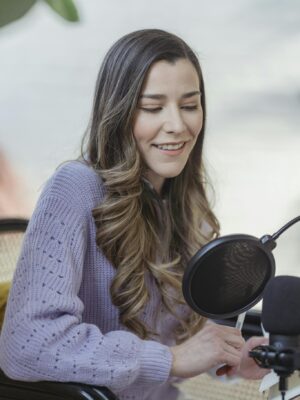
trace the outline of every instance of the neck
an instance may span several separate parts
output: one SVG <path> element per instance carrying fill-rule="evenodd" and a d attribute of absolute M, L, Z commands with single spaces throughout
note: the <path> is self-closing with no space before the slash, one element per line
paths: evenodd
<path fill-rule="evenodd" d="M 154 176 L 152 175 L 150 171 L 146 171 L 144 179 L 148 182 L 149 186 L 160 196 L 161 194 L 162 188 L 165 181 L 165 178 Z"/>

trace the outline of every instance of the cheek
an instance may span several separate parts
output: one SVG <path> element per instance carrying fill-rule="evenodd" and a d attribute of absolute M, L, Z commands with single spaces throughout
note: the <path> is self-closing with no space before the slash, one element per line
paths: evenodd
<path fill-rule="evenodd" d="M 147 142 L 152 140 L 155 136 L 156 132 L 155 127 L 153 121 L 150 120 L 146 118 L 140 117 L 141 118 L 137 118 L 133 126 L 133 135 L 136 140 L 137 144 L 140 145 Z"/>
<path fill-rule="evenodd" d="M 201 131 L 203 126 L 203 118 L 201 113 L 191 124 L 190 127 L 190 132 L 192 132 L 193 137 L 192 144 L 191 152 L 193 150 L 195 146 L 198 141 L 200 136 L 202 135 Z"/>
<path fill-rule="evenodd" d="M 195 122 L 195 129 L 194 131 L 198 137 L 202 129 L 203 125 L 203 112 L 201 112 L 198 116 L 197 120 Z"/>
<path fill-rule="evenodd" d="M 190 131 L 192 134 L 195 140 L 196 140 L 200 133 L 203 125 L 203 121 L 202 116 L 195 119 L 196 120 L 191 121 L 190 126 Z"/>

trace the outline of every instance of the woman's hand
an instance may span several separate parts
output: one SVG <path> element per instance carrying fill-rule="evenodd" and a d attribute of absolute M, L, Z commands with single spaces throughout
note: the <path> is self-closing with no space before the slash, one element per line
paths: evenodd
<path fill-rule="evenodd" d="M 212 322 L 207 321 L 204 327 L 192 337 L 179 345 L 170 348 L 173 355 L 173 362 L 171 371 L 171 375 L 182 378 L 187 378 L 195 376 L 207 371 L 212 368 L 224 363 L 231 367 L 238 368 L 241 364 L 245 342 L 241 335 L 241 333 L 238 329 L 216 324 Z"/>
<path fill-rule="evenodd" d="M 238 367 L 234 367 L 227 370 L 226 374 L 229 376 L 237 375 L 245 379 L 253 379 L 251 380 L 261 379 L 271 371 L 268 369 L 260 368 L 255 362 L 249 355 L 249 351 L 256 347 L 256 346 L 268 344 L 269 340 L 264 337 L 251 337 L 245 344 L 242 350 L 242 357 L 240 365 Z"/>

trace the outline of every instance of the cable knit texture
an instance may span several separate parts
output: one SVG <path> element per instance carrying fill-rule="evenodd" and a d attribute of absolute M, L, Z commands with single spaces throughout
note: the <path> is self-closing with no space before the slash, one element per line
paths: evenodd
<path fill-rule="evenodd" d="M 96 245 L 96 230 L 91 210 L 103 200 L 104 188 L 100 178 L 89 166 L 77 161 L 64 164 L 59 168 L 46 184 L 28 226 L 9 297 L 3 328 L 0 338 L 0 366 L 9 377 L 19 380 L 30 381 L 46 380 L 79 382 L 107 386 L 123 400 L 172 400 L 177 398 L 177 391 L 171 384 L 169 377 L 172 359 L 169 346 L 174 344 L 172 333 L 178 323 L 164 308 L 153 280 L 149 279 L 151 298 L 141 316 L 159 335 L 151 340 L 142 340 L 130 332 L 119 322 L 118 310 L 111 302 L 110 285 L 116 271 Z"/>

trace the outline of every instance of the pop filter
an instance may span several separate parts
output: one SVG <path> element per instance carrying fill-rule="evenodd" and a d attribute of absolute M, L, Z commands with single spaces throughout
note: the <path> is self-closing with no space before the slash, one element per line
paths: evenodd
<path fill-rule="evenodd" d="M 275 240 L 288 228 L 300 219 L 300 215 L 288 223 L 273 235 L 266 235 L 259 239 L 253 236 L 242 234 L 237 234 L 220 237 L 206 244 L 192 257 L 184 273 L 182 286 L 184 298 L 190 307 L 199 314 L 212 319 L 222 319 L 236 316 L 246 311 L 252 307 L 262 298 L 264 289 L 269 280 L 275 275 L 275 261 L 272 251 L 276 246 Z"/>

